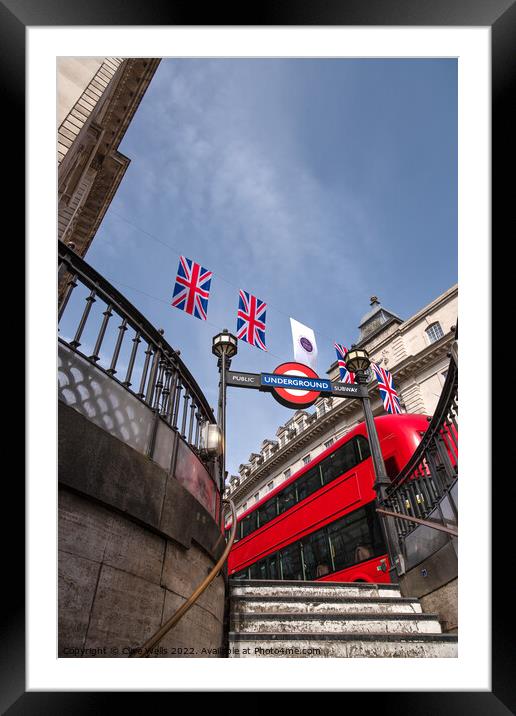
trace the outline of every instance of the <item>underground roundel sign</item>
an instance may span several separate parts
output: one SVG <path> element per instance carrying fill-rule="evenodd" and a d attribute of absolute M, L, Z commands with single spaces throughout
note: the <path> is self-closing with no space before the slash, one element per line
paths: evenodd
<path fill-rule="evenodd" d="M 275 399 L 283 406 L 298 409 L 312 405 L 323 391 L 331 390 L 331 381 L 320 378 L 311 368 L 298 362 L 288 362 L 280 365 L 271 374 L 261 373 L 261 388 L 270 391 Z"/>

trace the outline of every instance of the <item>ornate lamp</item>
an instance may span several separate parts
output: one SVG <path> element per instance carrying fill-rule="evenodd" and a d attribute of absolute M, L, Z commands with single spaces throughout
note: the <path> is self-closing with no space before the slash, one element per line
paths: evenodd
<path fill-rule="evenodd" d="M 351 372 L 356 373 L 361 371 L 366 372 L 370 365 L 371 361 L 368 352 L 362 349 L 357 349 L 352 347 L 346 355 L 346 368 Z"/>
<path fill-rule="evenodd" d="M 225 328 L 222 332 L 213 337 L 212 342 L 212 353 L 221 359 L 223 355 L 230 359 L 236 355 L 238 350 L 237 345 L 239 340 Z"/>

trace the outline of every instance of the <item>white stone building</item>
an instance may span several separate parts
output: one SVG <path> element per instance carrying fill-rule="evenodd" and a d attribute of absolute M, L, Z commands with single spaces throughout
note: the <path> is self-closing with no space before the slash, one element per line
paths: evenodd
<path fill-rule="evenodd" d="M 437 404 L 444 382 L 449 361 L 448 351 L 453 339 L 458 313 L 458 286 L 454 285 L 409 319 L 404 320 L 380 305 L 376 297 L 371 297 L 371 308 L 361 321 L 356 346 L 367 349 L 372 360 L 390 371 L 403 408 L 406 412 L 432 415 Z M 320 397 L 310 410 L 297 410 L 276 432 L 276 439 L 263 439 L 260 451 L 250 455 L 248 463 L 240 465 L 239 474 L 228 479 L 225 493 L 234 501 L 238 515 L 243 512 L 350 430 L 364 418 L 360 400 L 329 397 Z M 373 412 L 376 416 L 384 413 L 376 381 L 372 380 L 369 385 Z M 335 360 L 327 372 L 331 380 L 339 380 L 338 364 Z"/>

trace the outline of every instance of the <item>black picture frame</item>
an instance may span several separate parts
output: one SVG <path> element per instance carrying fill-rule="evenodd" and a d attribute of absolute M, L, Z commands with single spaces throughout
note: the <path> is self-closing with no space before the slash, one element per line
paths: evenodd
<path fill-rule="evenodd" d="M 4 150 L 10 175 L 15 171 L 24 173 L 25 117 L 25 31 L 27 26 L 128 25 L 281 25 L 490 26 L 492 34 L 492 232 L 501 242 L 503 229 L 511 230 L 514 222 L 509 219 L 514 203 L 514 151 L 515 103 L 511 78 L 515 75 L 516 5 L 513 0 L 335 0 L 301 3 L 263 1 L 251 7 L 244 5 L 227 7 L 214 3 L 204 8 L 177 2 L 161 3 L 150 0 L 89 0 L 85 3 L 57 0 L 3 0 L 0 4 L 0 37 L 4 132 Z M 496 493 L 505 494 L 513 477 L 511 468 L 493 471 L 492 568 L 492 692 L 397 692 L 391 695 L 374 691 L 367 693 L 367 706 L 413 715 L 456 714 L 502 716 L 514 712 L 516 707 L 514 683 L 516 674 L 513 601 L 505 575 L 511 563 L 510 545 L 514 541 L 505 535 L 505 528 L 514 521 L 511 499 L 495 499 Z M 18 471 L 15 479 L 10 475 L 4 512 L 8 511 L 19 529 L 3 550 L 4 597 L 0 680 L 1 710 L 11 715 L 103 712 L 114 707 L 121 693 L 25 691 L 25 635 L 24 544 L 21 527 L 25 519 L 24 484 Z M 19 217 L 24 215 L 22 180 L 20 176 L 20 185 L 13 184 L 10 212 Z M 503 442 L 506 431 L 493 431 L 492 455 L 504 454 Z M 492 311 L 492 335 L 502 335 L 502 312 Z M 501 405 L 501 396 L 493 392 L 493 416 Z M 131 694 L 132 703 L 142 703 L 138 694 Z M 359 693 L 357 702 L 363 705 L 365 693 Z M 479 579 L 491 579 L 491 574 L 479 575 Z M 484 345 L 483 364 L 489 351 Z M 346 693 L 346 708 L 352 694 Z M 143 694 L 147 705 L 150 693 Z M 504 275 L 496 283 L 504 284 Z M 224 705 L 231 709 L 231 700 Z M 240 699 L 239 708 L 245 707 Z"/>

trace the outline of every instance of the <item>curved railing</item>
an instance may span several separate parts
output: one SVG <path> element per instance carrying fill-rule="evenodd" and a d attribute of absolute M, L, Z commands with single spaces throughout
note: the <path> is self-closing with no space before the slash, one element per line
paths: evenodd
<path fill-rule="evenodd" d="M 199 455 L 202 424 L 207 422 L 216 423 L 213 412 L 195 380 L 179 356 L 179 351 L 174 350 L 164 338 L 162 330 L 157 330 L 127 299 L 68 246 L 59 240 L 58 245 L 59 271 L 58 275 L 60 296 L 59 323 L 66 319 L 69 340 L 60 337 L 60 341 L 116 381 L 149 407 L 188 443 L 191 449 Z M 78 285 L 86 287 L 86 293 L 70 311 L 71 300 Z M 93 338 L 89 340 L 90 351 L 80 350 L 86 328 Z M 92 311 L 93 304 L 100 301 L 103 310 L 94 317 Z M 126 363 L 121 362 L 121 353 L 126 346 L 130 340 Z M 106 353 L 107 336 L 111 332 L 111 347 Z M 113 317 L 120 319 L 113 333 Z"/>
<path fill-rule="evenodd" d="M 385 499 L 380 501 L 380 511 L 397 517 L 393 517 L 401 547 L 407 535 L 422 523 L 455 535 L 458 516 L 457 505 L 452 490 L 458 480 L 458 387 L 457 342 L 455 341 L 450 352 L 451 358 L 444 387 L 433 417 L 416 451 L 407 464 L 393 480 L 387 489 Z M 453 516 L 443 514 L 439 506 L 444 497 L 448 498 L 447 503 L 453 512 Z"/>

